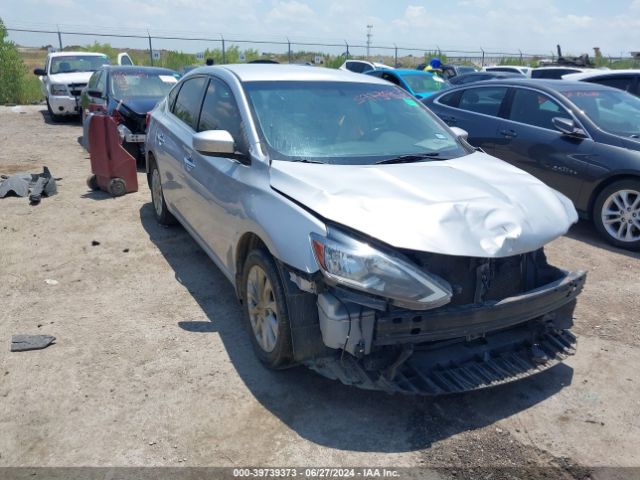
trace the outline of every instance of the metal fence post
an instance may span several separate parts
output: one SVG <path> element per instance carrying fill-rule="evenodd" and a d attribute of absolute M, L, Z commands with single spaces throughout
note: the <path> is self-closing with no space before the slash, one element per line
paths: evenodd
<path fill-rule="evenodd" d="M 288 37 L 285 38 L 287 38 L 288 50 L 288 62 L 291 63 L 292 57 L 291 47 L 291 43 Z"/>
<path fill-rule="evenodd" d="M 482 53 L 481 66 L 482 67 L 484 67 L 485 57 L 485 53 L 481 46 L 480 48 Z"/>
<path fill-rule="evenodd" d="M 154 65 L 153 58 L 152 40 L 151 39 L 150 33 L 148 32 L 149 51 L 150 61 L 150 65 L 152 66 Z"/>
<path fill-rule="evenodd" d="M 345 39 L 346 51 L 346 59 L 349 59 L 350 55 L 349 49 L 349 45 L 347 41 Z"/>
<path fill-rule="evenodd" d="M 226 57 L 225 44 L 225 40 L 222 34 L 220 34 L 221 38 L 222 50 L 222 63 L 225 64 L 226 62 Z"/>
<path fill-rule="evenodd" d="M 397 67 L 398 65 L 398 48 L 396 44 L 394 42 L 394 67 Z"/>
<path fill-rule="evenodd" d="M 57 29 L 57 31 L 59 43 L 59 49 L 62 50 L 63 48 L 61 33 L 58 24 Z"/>

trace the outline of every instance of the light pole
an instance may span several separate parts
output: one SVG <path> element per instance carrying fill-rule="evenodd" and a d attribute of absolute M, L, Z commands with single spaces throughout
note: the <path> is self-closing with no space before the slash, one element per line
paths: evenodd
<path fill-rule="evenodd" d="M 369 60 L 370 54 L 370 49 L 371 39 L 372 35 L 371 30 L 373 27 L 373 25 L 367 25 L 367 43 L 366 41 L 367 49 L 367 60 Z"/>

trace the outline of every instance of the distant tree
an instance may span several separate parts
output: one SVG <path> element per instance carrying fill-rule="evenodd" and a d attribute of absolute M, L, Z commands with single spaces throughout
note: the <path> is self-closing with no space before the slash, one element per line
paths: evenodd
<path fill-rule="evenodd" d="M 25 74 L 25 67 L 14 42 L 8 40 L 8 35 L 7 30 L 1 18 L 0 19 L 0 104 L 13 103 L 17 103 L 21 97 L 22 93 L 22 85 Z"/>

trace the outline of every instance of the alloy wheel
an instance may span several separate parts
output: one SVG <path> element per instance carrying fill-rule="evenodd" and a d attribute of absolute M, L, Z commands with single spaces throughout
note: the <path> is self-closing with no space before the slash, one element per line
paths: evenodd
<path fill-rule="evenodd" d="M 613 193 L 606 199 L 602 207 L 601 214 L 602 224 L 609 235 L 615 239 L 622 242 L 635 242 L 640 240 L 640 191 L 625 189 Z"/>
<path fill-rule="evenodd" d="M 250 322 L 254 336 L 260 348 L 267 352 L 271 352 L 275 349 L 278 338 L 278 310 L 273 287 L 265 271 L 259 265 L 253 265 L 250 270 L 247 279 L 247 304 Z"/>

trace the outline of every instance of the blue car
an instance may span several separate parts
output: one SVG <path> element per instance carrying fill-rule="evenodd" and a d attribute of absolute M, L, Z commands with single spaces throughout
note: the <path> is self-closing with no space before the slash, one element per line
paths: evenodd
<path fill-rule="evenodd" d="M 431 72 L 421 71 L 410 69 L 376 69 L 365 73 L 388 81 L 397 85 L 407 91 L 418 99 L 426 98 L 437 92 L 450 88 L 449 82 L 440 76 Z"/>

